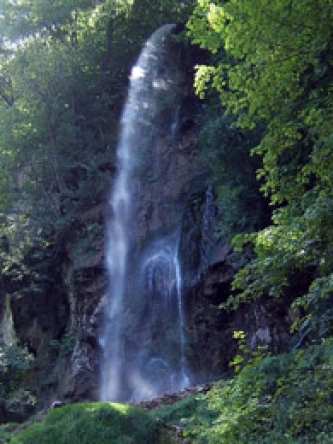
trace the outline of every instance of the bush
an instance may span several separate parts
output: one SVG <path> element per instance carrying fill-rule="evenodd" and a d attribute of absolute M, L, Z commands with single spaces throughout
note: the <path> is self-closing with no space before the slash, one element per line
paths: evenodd
<path fill-rule="evenodd" d="M 304 349 L 275 356 L 260 356 L 258 352 L 239 372 L 233 379 L 218 382 L 208 394 L 182 401 L 174 406 L 162 408 L 157 414 L 166 421 L 176 422 L 183 430 L 184 436 L 190 436 L 191 442 L 203 444 L 325 444 L 333 442 L 333 397 L 332 393 L 333 381 L 333 339 L 328 339 L 320 345 L 314 345 Z"/>
<path fill-rule="evenodd" d="M 9 345 L 0 340 L 0 413 L 0 423 L 13 417 L 18 419 L 26 413 L 30 412 L 34 409 L 35 400 L 34 396 L 29 392 L 20 387 L 25 376 L 32 366 L 33 361 L 33 357 L 28 353 L 27 349 L 19 347 L 15 344 Z"/>
<path fill-rule="evenodd" d="M 17 423 L 8 423 L 6 424 L 0 425 L 0 444 L 5 444 L 9 443 L 11 438 L 14 431 L 18 425 Z"/>
<path fill-rule="evenodd" d="M 44 424 L 36 424 L 29 427 L 16 436 L 12 438 L 11 444 L 116 444 L 156 444 L 157 428 L 157 423 L 143 410 L 139 408 L 126 405 L 110 403 L 79 403 L 52 410 L 48 413 Z"/>
<path fill-rule="evenodd" d="M 306 349 L 273 357 L 262 358 L 246 365 L 236 378 L 219 384 L 208 395 L 208 407 L 217 413 L 217 417 L 214 422 L 196 431 L 200 443 L 219 444 L 235 443 L 240 444 L 260 444 L 268 443 L 281 444 L 326 443 L 333 442 L 333 399 L 332 395 L 333 377 L 332 371 L 333 361 L 333 340 L 327 340 L 323 344 L 310 347 Z"/>
<path fill-rule="evenodd" d="M 187 418 L 195 414 L 196 414 L 198 408 L 203 401 L 203 395 L 193 395 L 180 400 L 174 404 L 161 406 L 159 409 L 152 413 L 155 417 L 168 423 L 177 423 L 183 419 L 183 418 Z"/>

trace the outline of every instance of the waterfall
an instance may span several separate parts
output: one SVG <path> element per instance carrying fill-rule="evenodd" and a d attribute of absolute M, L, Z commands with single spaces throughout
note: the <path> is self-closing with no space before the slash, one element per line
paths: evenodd
<path fill-rule="evenodd" d="M 146 398 L 166 392 L 184 388 L 189 382 L 186 371 L 185 348 L 185 325 L 181 289 L 181 273 L 178 255 L 178 236 L 174 234 L 166 236 L 154 242 L 138 259 L 138 263 L 133 265 L 138 201 L 133 197 L 140 187 L 140 161 L 154 135 L 155 127 L 165 120 L 166 103 L 170 100 L 174 79 L 171 71 L 166 64 L 164 45 L 174 25 L 165 25 L 154 33 L 148 41 L 131 73 L 129 90 L 121 121 L 121 133 L 117 150 L 118 162 L 117 174 L 109 202 L 110 208 L 110 216 L 107 227 L 106 266 L 109 277 L 109 288 L 104 311 L 104 324 L 100 336 L 100 345 L 102 349 L 100 395 L 100 400 L 124 401 L 134 398 Z M 165 319 L 170 341 L 163 345 L 159 334 L 161 323 Z M 140 329 L 133 330 L 133 324 L 140 325 Z M 136 276 L 133 270 L 138 270 Z"/>
<path fill-rule="evenodd" d="M 2 340 L 6 345 L 10 346 L 16 343 L 16 338 L 15 331 L 13 323 L 13 319 L 10 301 L 10 296 L 6 294 L 5 299 L 5 304 L 4 308 L 1 322 L 0 327 L 0 340 Z"/>

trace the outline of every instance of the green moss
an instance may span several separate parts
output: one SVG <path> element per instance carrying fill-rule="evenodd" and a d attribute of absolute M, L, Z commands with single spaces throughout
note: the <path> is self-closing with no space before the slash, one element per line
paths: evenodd
<path fill-rule="evenodd" d="M 11 444 L 110 444 L 155 444 L 158 442 L 156 438 L 158 433 L 157 423 L 142 409 L 126 405 L 111 403 L 81 403 L 67 406 L 50 411 L 47 416 L 43 424 L 36 424 L 29 427 L 16 436 L 12 438 Z"/>

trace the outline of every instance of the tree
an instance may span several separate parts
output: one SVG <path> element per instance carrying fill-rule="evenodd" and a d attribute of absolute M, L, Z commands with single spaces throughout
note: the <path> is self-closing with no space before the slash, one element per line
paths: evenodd
<path fill-rule="evenodd" d="M 184 17 L 185 5 L 173 0 L 147 4 L 125 0 L 98 2 L 87 0 L 65 2 L 61 0 L 49 3 L 39 0 L 28 0 L 17 2 L 1 1 L 0 6 L 3 14 L 0 18 L 0 27 L 3 31 L 3 52 L 0 56 L 2 79 L 0 86 L 0 119 L 3 130 L 0 136 L 0 152 L 2 175 L 0 186 L 0 202 L 4 211 L 16 215 L 15 225 L 8 219 L 3 225 L 7 234 L 15 231 L 20 220 L 24 219 L 24 229 L 30 233 L 31 242 L 25 242 L 28 249 L 35 240 L 39 246 L 41 235 L 54 245 L 56 250 L 76 251 L 75 241 L 88 245 L 86 235 L 94 233 L 90 243 L 94 245 L 101 236 L 104 226 L 101 220 L 91 229 L 81 216 L 104 199 L 110 184 L 110 174 L 113 170 L 120 112 L 124 101 L 130 68 L 148 34 L 166 19 L 173 21 Z M 140 29 L 142 14 L 148 14 L 149 20 Z"/>
<path fill-rule="evenodd" d="M 332 290 L 332 250 L 333 246 L 332 217 L 332 161 L 332 115 L 333 72 L 332 32 L 333 4 L 323 0 L 298 2 L 291 0 L 281 0 L 273 2 L 262 0 L 255 2 L 230 0 L 226 2 L 199 0 L 188 26 L 193 41 L 215 54 L 214 64 L 199 67 L 196 77 L 196 88 L 202 96 L 209 85 L 217 91 L 228 113 L 237 116 L 237 125 L 244 130 L 265 124 L 265 130 L 260 142 L 251 152 L 262 157 L 262 165 L 256 174 L 263 182 L 262 191 L 269 198 L 273 211 L 273 224 L 265 229 L 244 238 L 242 242 L 253 242 L 257 256 L 236 278 L 234 287 L 243 291 L 236 301 L 259 297 L 262 293 L 274 296 L 288 295 L 308 310 L 307 325 L 317 300 L 330 298 Z M 316 324 L 318 319 L 312 318 Z"/>
<path fill-rule="evenodd" d="M 11 239 L 10 255 L 17 263 L 34 244 L 41 246 L 41 238 L 54 245 L 55 250 L 67 249 L 68 231 L 73 230 L 70 241 L 86 236 L 88 231 L 100 236 L 103 229 L 102 222 L 96 233 L 83 222 L 82 214 L 103 199 L 109 186 L 109 174 L 113 162 L 119 112 L 126 85 L 124 79 L 124 66 L 115 66 L 113 60 L 105 65 L 105 55 L 113 41 L 108 42 L 107 23 L 126 13 L 126 2 L 107 2 L 100 6 L 86 10 L 91 2 L 53 3 L 49 7 L 43 2 L 22 2 L 12 5 L 17 19 L 22 11 L 19 6 L 26 7 L 23 19 L 28 14 L 32 22 L 38 23 L 36 28 L 23 29 L 19 38 L 9 26 L 7 33 L 8 37 L 19 39 L 9 53 L 4 53 L 1 60 L 1 69 L 3 77 L 2 101 L 0 105 L 0 119 L 3 130 L 0 137 L 1 177 L 0 191 L 3 220 L 2 233 Z M 24 231 L 26 235 L 13 237 L 15 233 Z M 13 254 L 19 242 L 17 250 L 22 249 L 22 254 Z M 7 265 L 12 262 L 7 255 Z"/>

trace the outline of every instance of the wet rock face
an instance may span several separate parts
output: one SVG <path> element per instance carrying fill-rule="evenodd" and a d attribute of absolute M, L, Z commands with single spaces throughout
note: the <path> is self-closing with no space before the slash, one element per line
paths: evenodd
<path fill-rule="evenodd" d="M 68 319 L 68 309 L 69 307 L 66 295 L 65 289 L 60 283 L 56 286 L 51 285 L 38 292 L 27 291 L 15 296 L 11 296 L 10 300 L 10 304 L 15 344 L 26 349 L 34 359 L 31 366 L 31 370 L 27 374 L 23 389 L 27 390 L 33 394 L 37 399 L 36 407 L 39 408 L 45 405 L 49 400 L 56 388 L 57 384 L 57 375 L 55 371 L 55 364 L 57 359 L 59 342 L 65 331 Z M 32 414 L 32 409 L 25 414 Z"/>
<path fill-rule="evenodd" d="M 96 267 L 78 269 L 74 271 L 69 281 L 66 263 L 61 267 L 54 264 L 49 273 L 51 283 L 37 291 L 33 291 L 33 287 L 26 288 L 20 294 L 10 297 L 10 318 L 15 342 L 20 347 L 25 347 L 34 358 L 31 369 L 27 374 L 24 381 L 24 389 L 36 397 L 36 410 L 50 405 L 54 399 L 69 399 L 73 400 L 96 399 L 96 395 L 98 375 L 98 348 L 96 344 L 96 333 L 99 320 L 99 304 L 104 293 L 106 281 L 102 264 Z M 8 336 L 8 326 L 5 330 L 1 324 L 0 338 Z M 1 306 L 0 315 L 2 320 L 6 317 L 5 307 Z M 30 409 L 29 414 L 33 413 Z"/>
<path fill-rule="evenodd" d="M 141 183 L 137 198 L 140 202 L 136 227 L 137 245 L 143 245 L 148 236 L 154 236 L 154 234 L 161 234 L 168 233 L 174 229 L 179 224 L 181 219 L 185 201 L 191 193 L 191 187 L 194 179 L 200 172 L 200 168 L 198 162 L 198 152 L 196 142 L 195 130 L 191 130 L 187 135 L 183 135 L 179 143 L 175 144 L 172 136 L 169 131 L 159 136 L 155 143 L 154 151 L 149 160 L 143 181 Z"/>
<path fill-rule="evenodd" d="M 169 126 L 165 126 L 155 138 L 153 151 L 147 160 L 146 175 L 137 188 L 135 200 L 139 207 L 133 237 L 135 241 L 136 248 L 133 252 L 133 263 L 151 240 L 163 234 L 174 230 L 180 223 L 184 206 L 191 193 L 191 188 L 193 181 L 201 171 L 198 165 L 196 139 L 194 126 L 186 130 L 179 138 L 179 144 L 175 145 Z M 104 254 L 99 254 L 100 261 L 92 266 L 78 267 L 67 285 L 67 291 L 69 306 L 69 315 L 67 329 L 72 340 L 71 349 L 66 358 L 58 361 L 56 371 L 58 379 L 57 392 L 57 399 L 68 399 L 76 401 L 98 399 L 99 395 L 100 364 L 99 332 L 102 325 L 103 315 L 103 303 L 108 287 L 107 278 L 104 266 Z M 126 311 L 126 344 L 134 343 L 141 333 L 144 320 L 140 317 L 135 316 L 134 309 Z M 135 287 L 132 294 L 136 294 Z M 148 174 L 154 174 L 153 178 Z"/>
<path fill-rule="evenodd" d="M 189 345 L 188 358 L 195 382 L 200 383 L 220 377 L 230 370 L 229 363 L 236 352 L 236 344 L 233 339 L 234 323 L 234 315 L 220 308 L 220 304 L 226 301 L 230 292 L 232 279 L 237 269 L 231 248 L 226 241 L 221 240 L 212 245 L 210 258 L 204 258 L 204 263 L 199 268 L 200 274 L 194 279 L 193 270 L 190 270 L 190 278 L 185 294 L 185 298 L 187 317 L 187 332 Z"/>
<path fill-rule="evenodd" d="M 64 350 L 63 355 L 59 354 L 56 365 L 57 385 L 56 398 L 77 402 L 87 400 L 98 400 L 99 368 L 99 356 L 98 333 L 103 314 L 103 306 L 104 296 L 107 290 L 107 281 L 102 259 L 96 267 L 76 269 L 71 279 L 68 283 L 69 316 L 66 333 L 60 341 Z"/>
<path fill-rule="evenodd" d="M 223 311 L 218 306 L 227 300 L 234 275 L 246 260 L 245 255 L 235 255 L 226 239 L 218 239 L 215 235 L 214 223 L 215 213 L 207 191 L 206 178 L 198 163 L 195 134 L 195 127 L 181 135 L 181 146 L 176 146 L 169 132 L 161 133 L 155 147 L 158 154 L 151 159 L 157 172 L 164 177 L 163 186 L 156 180 L 146 181 L 138 191 L 137 199 L 141 202 L 136 236 L 142 248 L 155 236 L 167 232 L 178 224 L 182 230 L 180 250 L 185 285 L 186 339 L 186 355 L 192 383 L 201 383 L 221 376 L 230 371 L 229 363 L 237 352 L 237 344 L 233 337 L 234 330 L 242 330 L 246 333 L 249 347 L 254 348 L 259 344 L 267 345 L 274 350 L 278 349 L 288 340 L 289 317 L 284 307 L 271 300 L 263 300 L 244 306 L 236 313 Z M 101 247 L 97 261 L 83 262 L 75 267 L 70 279 L 66 267 L 61 277 L 58 292 L 54 288 L 43 294 L 20 298 L 12 307 L 16 333 L 21 343 L 27 345 L 37 358 L 34 374 L 30 376 L 29 385 L 37 395 L 41 406 L 48 405 L 55 399 L 77 401 L 98 399 L 100 353 L 98 339 L 103 314 L 103 300 L 108 287 L 104 264 L 104 255 Z M 129 341 L 135 341 L 137 331 L 142 328 L 142 319 L 138 320 L 128 311 L 128 323 Z"/>
<path fill-rule="evenodd" d="M 18 337 L 24 339 L 24 345 L 27 346 L 30 352 L 35 353 L 39 352 L 43 342 L 55 338 L 60 338 L 65 329 L 66 323 L 66 315 L 64 316 L 68 309 L 67 302 L 63 294 L 58 294 L 55 292 L 47 294 L 26 295 L 17 299 L 13 298 L 11 304 L 14 322 L 15 331 Z"/>
<path fill-rule="evenodd" d="M 254 350 L 259 346 L 266 346 L 269 350 L 276 351 L 282 350 L 288 342 L 291 322 L 290 314 L 282 302 L 266 298 L 247 304 L 242 304 L 236 312 L 221 308 L 231 294 L 232 282 L 237 271 L 243 267 L 249 258 L 246 251 L 242 253 L 235 253 L 227 239 L 218 237 L 216 233 L 216 222 L 213 209 L 214 204 L 206 190 L 197 189 L 188 203 L 184 213 L 181 245 L 182 265 L 185 283 L 185 293 L 187 337 L 188 342 L 187 357 L 192 374 L 192 381 L 199 383 L 219 377 L 231 371 L 230 363 L 238 351 L 238 344 L 233 338 L 233 332 L 238 331 L 245 331 L 248 348 Z"/>
<path fill-rule="evenodd" d="M 259 346 L 265 346 L 269 351 L 278 352 L 285 349 L 290 339 L 290 326 L 292 322 L 289 312 L 283 302 L 266 298 L 247 304 L 242 304 L 236 312 L 223 310 L 220 305 L 226 302 L 231 288 L 233 277 L 237 269 L 232 258 L 232 252 L 221 261 L 216 263 L 205 272 L 195 286 L 188 290 L 186 297 L 187 311 L 187 332 L 189 344 L 188 357 L 195 381 L 200 383 L 223 376 L 231 371 L 229 364 L 238 352 L 238 344 L 233 338 L 233 332 L 238 331 L 245 331 L 247 346 L 250 350 L 255 350 Z"/>
<path fill-rule="evenodd" d="M 283 304 L 270 300 L 264 300 L 241 306 L 237 312 L 228 312 L 218 307 L 225 301 L 231 284 L 229 270 L 224 276 L 223 265 L 219 273 L 215 272 L 211 274 L 209 270 L 200 283 L 187 294 L 187 335 L 189 347 L 188 352 L 188 359 L 193 377 L 192 380 L 196 383 L 200 383 L 215 379 L 230 373 L 231 369 L 229 364 L 238 352 L 238 344 L 233 338 L 233 332 L 238 331 L 245 331 L 248 349 L 254 350 L 259 346 L 264 346 L 273 351 L 281 351 L 288 344 L 290 324 L 289 314 Z"/>

